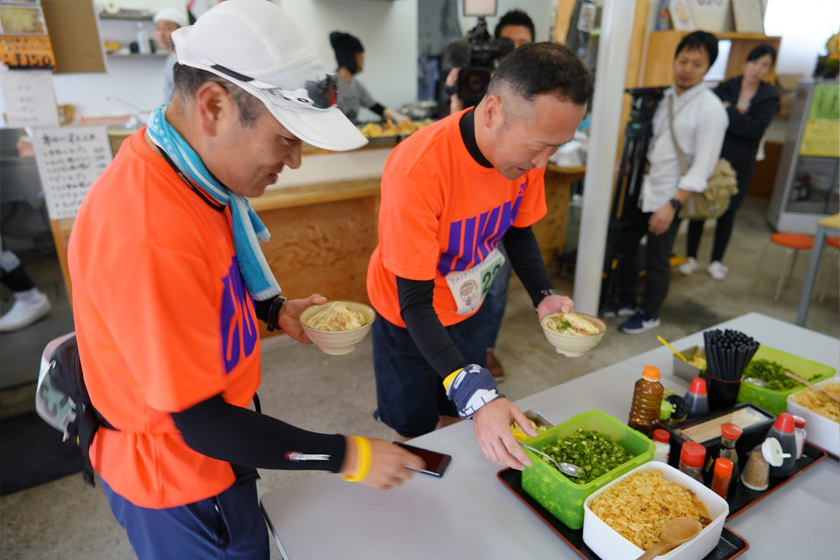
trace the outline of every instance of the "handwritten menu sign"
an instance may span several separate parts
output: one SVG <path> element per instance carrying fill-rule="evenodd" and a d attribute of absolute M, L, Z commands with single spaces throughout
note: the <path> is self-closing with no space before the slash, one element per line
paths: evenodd
<path fill-rule="evenodd" d="M 0 79 L 3 95 L 6 105 L 6 119 L 9 126 L 15 128 L 23 128 L 31 126 L 44 127 L 58 127 L 60 123 L 50 70 L 9 70 L 0 73 Z"/>
<path fill-rule="evenodd" d="M 35 148 L 38 168 L 50 218 L 54 220 L 75 217 L 84 196 L 93 183 L 112 160 L 112 156 L 106 128 L 101 126 L 75 127 L 36 129 L 30 132 Z"/>

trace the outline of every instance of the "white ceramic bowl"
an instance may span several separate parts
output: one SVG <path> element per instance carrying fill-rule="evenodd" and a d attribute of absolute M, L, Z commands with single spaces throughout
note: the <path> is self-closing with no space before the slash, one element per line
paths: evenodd
<path fill-rule="evenodd" d="M 725 520 L 730 510 L 726 501 L 701 483 L 667 464 L 657 461 L 651 461 L 633 469 L 592 494 L 584 501 L 584 514 L 583 541 L 603 560 L 635 560 L 645 552 L 623 537 L 592 512 L 590 505 L 594 499 L 629 476 L 648 470 L 660 470 L 666 480 L 678 483 L 692 490 L 706 506 L 712 521 L 693 538 L 664 555 L 658 556 L 656 560 L 701 560 L 718 545 Z"/>
<path fill-rule="evenodd" d="M 346 300 L 334 300 L 325 303 L 311 306 L 304 310 L 299 317 L 299 321 L 310 340 L 321 350 L 325 353 L 333 355 L 340 355 L 347 354 L 353 351 L 357 343 L 364 339 L 370 331 L 375 317 L 375 313 L 372 307 L 363 303 Z M 339 305 L 343 305 L 352 310 L 361 312 L 365 319 L 364 325 L 355 329 L 330 331 L 313 328 L 308 324 L 315 313 Z"/>
<path fill-rule="evenodd" d="M 806 420 L 806 441 L 824 449 L 835 455 L 840 455 L 840 423 L 833 421 L 806 408 L 791 398 L 799 392 L 787 396 L 787 412 L 800 416 Z M 829 384 L 840 384 L 840 378 L 834 377 L 814 384 L 818 387 L 823 387 Z"/>
<path fill-rule="evenodd" d="M 557 314 L 551 314 L 547 315 L 540 321 L 543 332 L 548 342 L 554 347 L 556 351 L 569 357 L 578 357 L 582 356 L 589 350 L 599 343 L 606 329 L 606 324 L 598 318 L 584 313 L 574 312 L 584 317 L 597 326 L 600 331 L 598 335 L 580 336 L 559 333 L 545 324 L 546 319 Z"/>

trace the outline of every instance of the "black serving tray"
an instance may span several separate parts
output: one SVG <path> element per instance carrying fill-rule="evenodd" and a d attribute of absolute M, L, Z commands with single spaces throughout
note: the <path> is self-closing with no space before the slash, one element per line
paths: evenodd
<path fill-rule="evenodd" d="M 729 506 L 729 516 L 725 519 L 730 520 L 774 492 L 787 483 L 812 467 L 817 463 L 823 460 L 827 455 L 826 451 L 809 443 L 805 442 L 802 456 L 795 462 L 794 467 L 790 474 L 785 478 L 770 477 L 768 489 L 761 491 L 754 491 L 746 488 L 738 479 L 736 489 L 730 493 L 727 499 Z M 730 484 L 736 484 L 734 478 Z"/>
<path fill-rule="evenodd" d="M 500 470 L 497 475 L 500 481 L 518 497 L 543 521 L 583 558 L 590 560 L 601 560 L 583 541 L 583 530 L 572 530 L 555 517 L 522 489 L 521 482 L 521 471 L 510 469 Z M 726 560 L 738 557 L 749 549 L 749 545 L 745 539 L 724 526 L 719 543 L 703 560 Z"/>

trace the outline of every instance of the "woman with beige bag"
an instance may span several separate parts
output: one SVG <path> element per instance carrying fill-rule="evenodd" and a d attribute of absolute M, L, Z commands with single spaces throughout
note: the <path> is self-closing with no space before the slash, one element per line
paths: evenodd
<path fill-rule="evenodd" d="M 728 209 L 717 220 L 710 263 L 706 271 L 715 280 L 724 280 L 729 268 L 721 263 L 733 230 L 735 215 L 748 190 L 752 178 L 760 142 L 778 107 L 779 95 L 775 87 L 762 80 L 775 65 L 776 50 L 768 44 L 760 44 L 748 54 L 742 75 L 721 83 L 714 91 L 721 99 L 729 117 L 729 125 L 720 156 L 729 161 L 737 175 L 738 193 L 731 198 Z M 678 268 L 685 276 L 694 273 L 699 267 L 696 259 L 704 225 L 704 220 L 690 220 L 687 239 L 687 255 L 689 260 Z"/>

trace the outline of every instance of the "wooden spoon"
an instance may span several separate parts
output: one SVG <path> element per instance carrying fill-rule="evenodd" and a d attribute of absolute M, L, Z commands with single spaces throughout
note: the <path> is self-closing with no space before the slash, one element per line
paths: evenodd
<path fill-rule="evenodd" d="M 840 398 L 805 380 L 790 372 L 786 371 L 785 370 L 784 374 L 789 377 L 804 384 L 815 391 L 824 395 L 830 399 L 836 402 L 840 402 Z"/>
<path fill-rule="evenodd" d="M 676 547 L 693 538 L 699 533 L 702 528 L 700 522 L 692 518 L 686 517 L 677 517 L 666 523 L 660 530 L 660 541 L 650 549 L 636 559 L 639 560 L 651 560 L 659 555 L 664 554 Z"/>

